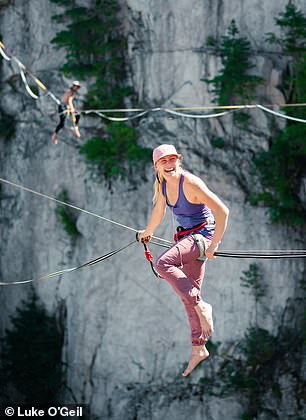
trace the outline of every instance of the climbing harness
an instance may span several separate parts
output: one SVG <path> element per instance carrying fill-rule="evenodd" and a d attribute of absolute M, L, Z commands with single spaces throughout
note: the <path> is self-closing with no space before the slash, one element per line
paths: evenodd
<path fill-rule="evenodd" d="M 71 112 L 67 104 L 61 102 L 58 108 L 58 114 L 61 119 L 62 114 L 63 115 L 64 115 L 72 121 L 72 126 L 70 126 L 70 129 L 74 131 L 75 130 L 77 126 L 77 122 L 76 117 L 81 114 L 79 113 L 81 112 L 77 111 Z M 66 121 L 63 123 L 66 129 L 67 129 L 65 122 L 67 122 Z"/>
<path fill-rule="evenodd" d="M 176 242 L 178 241 L 185 236 L 193 233 L 201 229 L 207 225 L 209 221 L 205 221 L 205 222 L 188 229 L 183 228 L 182 226 L 178 226 L 177 229 L 177 231 L 174 236 L 174 241 Z"/>

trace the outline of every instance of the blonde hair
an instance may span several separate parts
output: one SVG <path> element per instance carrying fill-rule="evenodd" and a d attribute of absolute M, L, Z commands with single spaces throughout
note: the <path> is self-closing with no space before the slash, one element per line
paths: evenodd
<path fill-rule="evenodd" d="M 156 171 L 156 178 L 154 184 L 153 202 L 153 206 L 155 206 L 159 194 L 162 193 L 162 186 L 164 179 L 160 171 Z M 182 156 L 179 154 L 178 153 L 179 167 L 181 167 L 182 161 Z"/>
<path fill-rule="evenodd" d="M 153 202 L 153 206 L 155 206 L 159 194 L 162 193 L 162 186 L 164 179 L 164 178 L 160 172 L 158 170 L 156 173 L 155 183 L 154 181 L 154 187 Z"/>

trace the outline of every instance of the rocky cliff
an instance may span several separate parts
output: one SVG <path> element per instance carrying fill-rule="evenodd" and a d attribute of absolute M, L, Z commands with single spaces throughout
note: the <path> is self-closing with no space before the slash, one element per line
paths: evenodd
<path fill-rule="evenodd" d="M 252 324 L 276 335 L 281 327 L 295 328 L 300 321 L 302 292 L 299 281 L 306 277 L 304 260 L 258 261 L 268 291 L 259 304 L 250 291 L 240 286 L 240 277 L 250 264 L 249 260 L 216 259 L 207 263 L 203 296 L 213 305 L 215 324 L 214 343 L 220 342 L 218 354 L 183 382 L 178 376 L 190 355 L 189 330 L 182 304 L 166 283 L 153 277 L 143 256 L 142 247 L 135 245 L 122 253 L 94 267 L 32 285 L 50 313 L 64 313 L 65 341 L 62 360 L 68 365 L 66 373 L 67 390 L 62 400 L 89 404 L 93 419 L 184 419 L 190 415 L 195 419 L 239 419 L 248 401 L 234 395 L 221 396 L 208 394 L 199 384 L 199 378 L 218 369 L 225 359 L 239 353 L 239 342 Z M 288 1 L 249 0 L 245 1 L 177 0 L 122 0 L 122 17 L 129 48 L 129 78 L 142 106 L 197 106 L 211 104 L 212 99 L 202 78 L 213 77 L 220 67 L 220 58 L 206 46 L 207 37 L 221 38 L 233 17 L 244 36 L 250 38 L 255 54 L 256 72 L 268 81 L 260 90 L 261 99 L 271 103 L 284 100 L 279 87 L 285 60 L 264 44 L 263 34 L 276 30 L 274 19 Z M 65 187 L 76 205 L 138 229 L 144 227 L 150 213 L 153 172 L 149 164 L 143 174 L 134 173 L 132 179 L 118 180 L 109 185 L 94 178 L 78 151 L 77 142 L 67 131 L 57 147 L 50 139 L 57 120 L 55 105 L 45 96 L 34 102 L 25 92 L 14 66 L 1 60 L 0 107 L 15 125 L 15 135 L 9 140 L 0 135 L 1 177 L 53 196 L 58 195 Z M 258 109 L 251 113 L 251 130 L 245 133 L 235 127 L 231 116 L 208 120 L 198 120 L 152 113 L 140 121 L 138 128 L 140 144 L 152 148 L 161 143 L 173 143 L 183 155 L 185 168 L 202 177 L 230 208 L 230 221 L 221 249 L 296 249 L 306 247 L 302 229 L 270 224 L 265 208 L 251 206 L 246 199 L 255 182 L 250 172 L 252 157 L 260 150 L 269 147 L 271 118 Z M 6 281 L 23 279 L 79 264 L 111 250 L 133 239 L 133 233 L 82 213 L 78 213 L 77 226 L 82 236 L 72 243 L 56 219 L 54 203 L 1 184 L 1 278 Z M 65 58 L 65 54 L 54 49 L 50 42 L 60 28 L 50 18 L 59 10 L 47 0 L 16 0 L 0 2 L 0 31 L 5 45 L 59 96 L 70 81 L 60 76 L 58 71 Z M 293 358 L 302 370 L 296 375 L 280 371 L 278 379 L 282 397 L 268 395 L 259 418 L 303 418 L 302 364 L 299 349 L 293 348 Z M 10 324 L 10 319 L 21 300 L 27 298 L 31 285 L 1 288 L 1 335 Z M 155 234 L 170 239 L 173 232 L 171 217 L 167 215 L 166 220 Z M 83 140 L 90 137 L 92 120 L 86 116 L 80 125 Z M 226 144 L 223 149 L 214 148 L 210 140 L 221 136 Z M 306 13 L 305 1 L 294 2 Z M 275 119 L 273 123 L 282 126 L 284 121 Z M 159 249 L 151 249 L 156 256 Z"/>

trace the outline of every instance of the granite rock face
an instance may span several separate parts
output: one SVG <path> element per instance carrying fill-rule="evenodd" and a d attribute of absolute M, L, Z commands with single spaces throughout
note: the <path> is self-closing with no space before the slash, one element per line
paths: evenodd
<path fill-rule="evenodd" d="M 32 284 L 51 314 L 65 309 L 65 345 L 63 359 L 67 365 L 67 383 L 73 394 L 68 391 L 62 400 L 89 403 L 93 419 L 184 419 L 190 415 L 199 420 L 237 419 L 243 412 L 243 402 L 233 397 L 223 399 L 191 393 L 206 369 L 213 369 L 214 359 L 198 370 L 185 385 L 178 377 L 190 355 L 189 328 L 182 304 L 166 282 L 154 278 L 143 255 L 142 246 L 134 245 L 121 254 L 91 268 Z M 214 77 L 220 66 L 220 57 L 206 47 L 207 37 L 221 38 L 232 19 L 236 19 L 240 32 L 249 38 L 255 51 L 256 74 L 260 74 L 268 81 L 259 91 L 263 102 L 278 102 L 284 99 L 278 87 L 285 61 L 275 51 L 267 52 L 263 34 L 277 30 L 273 18 L 286 7 L 287 1 L 155 0 L 122 0 L 124 23 L 129 49 L 129 77 L 141 105 L 153 107 L 211 105 L 212 98 L 201 78 Z M 95 179 L 78 151 L 77 142 L 67 130 L 60 138 L 59 146 L 52 145 L 51 136 L 57 121 L 56 107 L 47 96 L 35 101 L 28 97 L 19 79 L 11 77 L 18 74 L 16 66 L 1 60 L 0 108 L 16 121 L 16 133 L 11 140 L 0 137 L 1 177 L 55 197 L 65 188 L 75 205 L 137 229 L 144 228 L 151 211 L 153 172 L 149 164 L 141 174 L 134 171 L 132 178 L 113 182 L 112 187 Z M 184 157 L 184 167 L 202 177 L 230 208 L 230 222 L 221 249 L 296 249 L 305 247 L 303 234 L 300 230 L 271 224 L 264 208 L 251 206 L 246 200 L 247 194 L 258 186 L 250 172 L 252 156 L 269 145 L 271 118 L 259 110 L 250 110 L 251 122 L 248 134 L 234 127 L 231 116 L 216 119 L 202 120 L 151 113 L 139 122 L 140 144 L 153 148 L 161 143 L 174 143 Z M 77 226 L 82 236 L 72 243 L 56 218 L 54 203 L 26 192 L 1 184 L 1 278 L 6 281 L 30 278 L 62 268 L 76 266 L 133 240 L 134 233 L 84 213 L 78 212 Z M 221 342 L 224 358 L 234 340 L 241 339 L 250 325 L 258 325 L 276 335 L 285 313 L 293 313 L 285 319 L 288 327 L 293 327 L 300 307 L 295 303 L 300 296 L 299 282 L 306 274 L 303 260 L 258 261 L 268 288 L 262 304 L 257 305 L 251 293 L 240 286 L 240 278 L 252 260 L 219 259 L 207 262 L 203 296 L 214 306 L 215 326 L 214 342 Z M 16 1 L 0 3 L 1 35 L 6 46 L 60 97 L 71 81 L 60 76 L 58 70 L 64 61 L 65 53 L 54 49 L 50 41 L 60 29 L 50 18 L 59 10 L 48 1 Z M 30 286 L 0 288 L 0 334 L 4 333 L 16 308 L 29 292 Z M 291 397 L 279 402 L 278 413 L 300 413 L 292 379 L 283 375 L 282 386 L 289 384 Z M 171 240 L 174 226 L 169 214 L 156 234 Z M 81 119 L 81 144 L 90 137 L 92 120 L 88 117 Z M 223 138 L 225 147 L 216 149 L 212 144 L 213 138 Z M 295 1 L 296 5 L 306 13 L 304 1 Z M 284 121 L 276 118 L 273 123 L 283 127 Z M 305 181 L 300 190 L 301 196 L 305 196 Z M 155 256 L 160 251 L 152 246 Z"/>

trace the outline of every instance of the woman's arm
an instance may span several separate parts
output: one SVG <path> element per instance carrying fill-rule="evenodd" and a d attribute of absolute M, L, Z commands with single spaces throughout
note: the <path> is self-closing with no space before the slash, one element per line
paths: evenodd
<path fill-rule="evenodd" d="M 72 94 L 68 99 L 68 107 L 70 112 L 73 113 L 75 112 L 75 109 L 73 103 L 74 96 Z"/>
<path fill-rule="evenodd" d="M 152 211 L 152 213 L 146 228 L 145 230 L 140 232 L 138 236 L 139 241 L 148 242 L 150 241 L 156 228 L 157 228 L 162 221 L 164 217 L 166 209 L 166 200 L 162 193 L 160 191 L 158 194 L 156 203 Z"/>
<path fill-rule="evenodd" d="M 211 209 L 214 214 L 216 223 L 215 230 L 211 243 L 207 249 L 206 249 L 205 253 L 208 258 L 215 258 L 213 254 L 217 250 L 227 226 L 229 211 L 227 207 L 206 185 L 200 178 L 192 176 L 193 177 L 188 177 L 187 190 L 188 196 L 192 197 L 192 202 L 201 203 L 205 204 Z"/>

